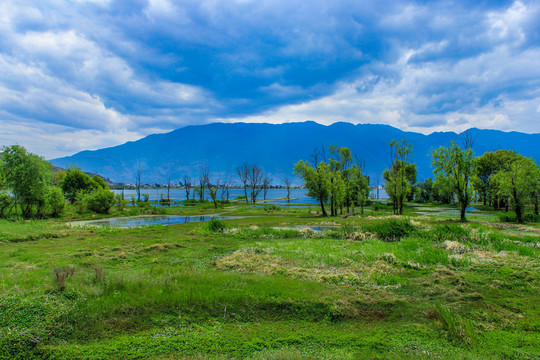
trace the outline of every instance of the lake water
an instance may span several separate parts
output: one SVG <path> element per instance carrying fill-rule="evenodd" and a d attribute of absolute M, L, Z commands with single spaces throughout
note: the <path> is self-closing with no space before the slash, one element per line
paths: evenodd
<path fill-rule="evenodd" d="M 102 227 L 109 227 L 128 228 L 141 226 L 161 224 L 162 225 L 169 225 L 187 223 L 200 222 L 207 221 L 213 218 L 222 220 L 237 219 L 243 217 L 231 216 L 218 216 L 214 215 L 194 216 L 164 215 L 146 215 L 144 216 L 135 216 L 127 217 L 109 218 L 96 220 L 78 221 L 72 222 L 69 224 L 73 227 L 91 226 Z"/>
<path fill-rule="evenodd" d="M 307 190 L 299 189 L 291 190 L 290 196 L 291 198 L 289 204 L 286 199 L 288 192 L 284 189 L 270 189 L 267 194 L 267 204 L 283 205 L 292 204 L 318 204 L 317 200 L 307 196 Z M 141 199 L 143 194 L 149 194 L 149 200 L 154 202 L 160 200 L 162 195 L 166 200 L 167 196 L 167 189 L 141 189 Z M 184 189 L 170 189 L 170 195 L 171 201 L 178 202 L 186 200 L 186 194 Z M 229 189 L 229 199 L 232 200 L 240 196 L 244 196 L 244 189 Z M 124 190 L 124 198 L 129 201 L 133 195 L 137 199 L 137 196 L 136 190 Z M 387 193 L 383 190 L 379 190 L 379 199 L 388 199 Z M 258 202 L 263 200 L 263 193 L 262 190 L 257 198 Z M 376 198 L 376 191 L 372 190 L 370 194 L 370 198 Z M 121 194 L 123 190 L 113 190 L 115 194 Z M 218 199 L 221 199 L 221 190 L 218 190 Z M 190 198 L 193 198 L 193 189 L 190 194 Z M 211 199 L 207 193 L 204 198 Z"/>

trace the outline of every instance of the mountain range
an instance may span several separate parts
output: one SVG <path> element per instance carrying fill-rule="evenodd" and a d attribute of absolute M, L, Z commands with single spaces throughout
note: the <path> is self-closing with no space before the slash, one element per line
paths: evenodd
<path fill-rule="evenodd" d="M 138 162 L 142 167 L 142 181 L 149 184 L 166 183 L 170 177 L 173 183 L 179 183 L 187 172 L 194 178 L 198 176 L 200 165 L 206 165 L 210 171 L 212 181 L 224 176 L 228 170 L 236 177 L 235 168 L 245 162 L 256 164 L 268 174 L 273 184 L 283 183 L 283 177 L 290 177 L 296 185 L 301 182 L 292 175 L 293 165 L 300 160 L 309 160 L 314 149 L 327 148 L 331 145 L 350 148 L 365 164 L 365 173 L 374 179 L 388 166 L 389 144 L 391 140 L 405 139 L 414 147 L 410 158 L 417 164 L 419 180 L 432 176 L 430 152 L 433 148 L 448 145 L 451 139 L 460 143 L 464 133 L 446 132 L 436 132 L 428 135 L 400 130 L 389 125 L 338 123 L 326 126 L 310 121 L 305 122 L 277 124 L 253 123 L 218 123 L 188 126 L 167 133 L 150 135 L 139 140 L 112 147 L 91 151 L 83 151 L 71 156 L 50 160 L 53 165 L 63 167 L 74 165 L 87 172 L 97 173 L 115 182 L 134 183 Z M 471 128 L 467 132 L 474 142 L 473 148 L 476 155 L 500 149 L 513 149 L 525 156 L 540 159 L 540 134 L 531 134 Z"/>

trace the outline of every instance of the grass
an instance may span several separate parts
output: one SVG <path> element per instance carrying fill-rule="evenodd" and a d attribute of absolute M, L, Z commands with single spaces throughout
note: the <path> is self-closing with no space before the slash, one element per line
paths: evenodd
<path fill-rule="evenodd" d="M 466 224 L 460 224 L 451 207 L 410 205 L 402 219 L 391 215 L 391 209 L 374 201 L 363 216 L 328 218 L 310 214 L 308 209 L 275 207 L 269 208 L 232 204 L 218 210 L 222 215 L 249 216 L 240 219 L 132 229 L 68 228 L 67 219 L 92 217 L 68 211 L 63 220 L 0 221 L 0 359 L 98 359 L 109 358 L 136 359 L 431 359 L 536 359 L 540 354 L 540 246 L 540 225 L 501 224 L 494 212 L 480 211 Z M 202 203 L 189 207 L 168 207 L 158 210 L 170 214 L 211 214 L 214 210 Z M 127 212 L 140 214 L 154 209 L 135 208 Z M 324 231 L 293 228 L 297 226 L 322 227 Z"/>

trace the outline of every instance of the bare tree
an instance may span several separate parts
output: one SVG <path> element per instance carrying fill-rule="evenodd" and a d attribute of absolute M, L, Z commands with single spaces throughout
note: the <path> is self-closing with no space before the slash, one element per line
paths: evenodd
<path fill-rule="evenodd" d="M 199 183 L 200 189 L 199 187 L 200 195 L 199 193 L 201 202 L 202 201 L 204 200 L 205 188 L 209 185 L 210 181 L 210 178 L 209 171 L 208 167 L 204 165 L 200 165 L 199 172 Z"/>
<path fill-rule="evenodd" d="M 136 188 L 138 200 L 136 201 L 140 202 L 141 200 L 141 185 L 142 171 L 143 169 L 141 164 L 140 161 L 138 161 L 136 167 Z"/>
<path fill-rule="evenodd" d="M 270 182 L 267 175 L 265 175 L 263 181 L 262 185 L 263 191 L 264 200 L 268 199 L 267 198 L 267 193 L 269 189 Z"/>
<path fill-rule="evenodd" d="M 287 201 L 289 204 L 290 200 L 290 188 L 291 182 L 289 178 L 284 178 L 284 182 L 286 187 L 287 193 Z"/>
<path fill-rule="evenodd" d="M 229 188 L 231 184 L 232 180 L 232 175 L 230 171 L 231 170 L 227 170 L 224 181 L 223 181 L 221 197 L 222 202 L 226 201 L 224 200 L 226 199 L 227 203 L 229 200 Z"/>
<path fill-rule="evenodd" d="M 247 192 L 247 187 L 249 178 L 250 168 L 249 164 L 247 162 L 237 167 L 236 171 L 243 185 L 245 195 L 246 203 L 249 203 L 249 200 Z"/>
<path fill-rule="evenodd" d="M 220 178 L 218 177 L 215 187 L 210 185 L 208 182 L 208 188 L 209 194 L 213 202 L 216 209 L 218 208 L 217 193 L 218 190 L 220 185 Z"/>
<path fill-rule="evenodd" d="M 191 178 L 189 174 L 185 174 L 183 178 L 184 186 L 186 194 L 186 199 L 189 200 L 192 185 L 191 180 Z"/>
<path fill-rule="evenodd" d="M 312 153 L 311 156 L 311 161 L 314 168 L 316 168 L 319 162 L 319 160 L 321 157 L 321 151 L 316 148 L 314 148 Z"/>
<path fill-rule="evenodd" d="M 257 166 L 253 164 L 254 165 L 249 166 L 248 181 L 251 187 L 251 199 L 253 204 L 256 204 L 256 199 L 258 195 L 262 189 L 262 184 L 264 176 L 262 169 Z"/>
<path fill-rule="evenodd" d="M 474 146 L 474 142 L 475 142 L 473 138 L 467 130 L 465 133 L 463 133 L 461 138 L 463 147 L 465 150 L 470 149 Z"/>
<path fill-rule="evenodd" d="M 171 177 L 170 174 L 168 178 L 167 191 L 167 202 L 170 207 L 170 195 L 171 181 Z"/>

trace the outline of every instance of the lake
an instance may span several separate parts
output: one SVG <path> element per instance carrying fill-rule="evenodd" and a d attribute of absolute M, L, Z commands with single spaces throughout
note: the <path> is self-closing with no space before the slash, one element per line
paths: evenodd
<path fill-rule="evenodd" d="M 301 189 L 293 189 L 290 194 L 291 198 L 289 204 L 318 204 L 317 200 L 314 199 L 307 196 L 307 190 Z M 287 191 L 284 189 L 270 189 L 267 194 L 267 199 L 266 203 L 278 205 L 287 205 Z M 141 200 L 143 198 L 142 194 L 149 194 L 149 201 L 159 201 L 163 194 L 163 198 L 167 198 L 167 189 L 141 189 Z M 186 194 L 184 189 L 179 189 L 175 188 L 170 190 L 170 197 L 172 202 L 178 202 L 186 200 Z M 229 189 L 229 199 L 232 200 L 240 196 L 244 196 L 244 189 Z M 137 194 L 136 190 L 124 190 L 124 198 L 129 201 L 133 195 L 137 199 Z M 380 190 L 379 195 L 380 199 L 388 199 L 388 196 L 384 190 Z M 263 193 L 262 190 L 257 198 L 259 202 L 263 200 Z M 370 194 L 370 198 L 376 198 L 376 191 L 372 190 Z M 121 194 L 123 190 L 113 190 L 115 194 Z M 218 199 L 221 199 L 221 188 L 218 192 Z M 189 197 L 193 199 L 193 188 Z M 204 198 L 211 199 L 207 193 Z M 249 195 L 249 188 L 248 190 L 248 197 Z"/>

